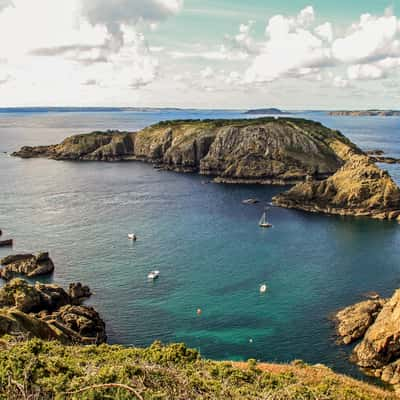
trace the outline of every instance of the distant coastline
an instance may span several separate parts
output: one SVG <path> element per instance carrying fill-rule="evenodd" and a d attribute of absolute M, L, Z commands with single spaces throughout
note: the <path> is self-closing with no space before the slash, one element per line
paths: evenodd
<path fill-rule="evenodd" d="M 334 116 L 350 116 L 354 117 L 361 116 L 382 116 L 386 117 L 391 116 L 400 116 L 400 111 L 394 110 L 340 110 L 338 111 L 331 111 L 330 110 L 329 115 Z"/>

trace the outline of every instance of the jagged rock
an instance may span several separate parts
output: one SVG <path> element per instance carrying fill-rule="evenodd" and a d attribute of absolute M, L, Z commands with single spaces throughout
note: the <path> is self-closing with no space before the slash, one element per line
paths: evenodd
<path fill-rule="evenodd" d="M 47 318 L 49 321 L 67 334 L 71 331 L 75 332 L 79 337 L 81 342 L 86 343 L 102 343 L 106 341 L 105 324 L 96 311 L 91 307 L 83 306 L 67 305 L 54 312 Z"/>
<path fill-rule="evenodd" d="M 364 338 L 356 347 L 353 352 L 354 360 L 358 365 L 364 368 L 379 369 L 400 358 L 400 289 L 395 292 L 392 298 L 387 301 L 378 315 L 375 321 L 365 334 Z"/>
<path fill-rule="evenodd" d="M 25 275 L 28 277 L 33 277 L 42 275 L 51 274 L 54 270 L 54 265 L 47 252 L 44 252 L 37 255 L 29 254 L 21 254 L 8 256 L 0 260 L 0 264 L 5 267 L 0 271 L 0 275 L 3 279 L 8 280 L 12 279 L 15 275 Z"/>
<path fill-rule="evenodd" d="M 382 156 L 373 155 L 375 156 L 370 156 L 370 160 L 376 163 L 380 163 L 395 164 L 400 163 L 400 159 L 398 158 Z"/>
<path fill-rule="evenodd" d="M 13 246 L 13 241 L 12 239 L 8 239 L 6 240 L 0 240 L 0 247 L 9 247 Z"/>
<path fill-rule="evenodd" d="M 36 283 L 35 285 L 31 285 L 24 280 L 19 278 L 17 278 L 12 280 L 0 289 L 0 307 L 13 307 L 24 312 L 37 312 L 43 310 L 54 310 L 65 305 L 70 304 L 70 298 L 63 288 L 57 285 Z"/>
<path fill-rule="evenodd" d="M 338 323 L 337 328 L 338 334 L 341 338 L 341 341 L 345 344 L 349 344 L 361 338 L 373 323 L 385 303 L 385 299 L 369 299 L 343 309 L 336 314 L 336 319 Z"/>
<path fill-rule="evenodd" d="M 366 216 L 378 219 L 396 219 L 400 214 L 400 190 L 386 171 L 379 169 L 367 156 L 352 154 L 346 164 L 330 177 L 322 181 L 308 181 L 298 184 L 288 191 L 273 198 L 273 203 L 278 206 L 301 209 L 307 211 L 343 215 Z"/>
<path fill-rule="evenodd" d="M 328 137 L 334 138 L 333 131 L 323 131 L 322 126 L 301 125 L 290 121 L 275 121 L 257 126 L 229 126 L 221 128 L 207 155 L 201 162 L 201 173 L 218 176 L 222 182 L 230 182 L 246 180 L 256 182 L 294 183 L 304 180 L 307 175 L 324 176 L 332 174 L 342 165 L 342 161 L 328 145 Z"/>
<path fill-rule="evenodd" d="M 59 340 L 64 343 L 69 343 L 68 337 L 39 318 L 33 315 L 25 313 L 16 309 L 0 309 L 0 336 L 7 334 L 17 336 L 21 335 L 25 338 L 36 337 L 46 340 Z"/>
<path fill-rule="evenodd" d="M 106 342 L 105 325 L 97 312 L 91 307 L 76 304 L 82 300 L 83 295 L 87 295 L 90 291 L 89 287 L 78 284 L 69 285 L 74 288 L 73 293 L 75 297 L 71 298 L 61 286 L 38 283 L 31 285 L 22 279 L 17 278 L 12 280 L 0 289 L 0 335 L 7 334 L 21 334 L 25 336 L 33 336 L 45 339 L 56 339 L 66 343 L 80 343 L 85 344 Z"/>
<path fill-rule="evenodd" d="M 92 293 L 91 293 L 90 289 L 87 285 L 83 285 L 80 282 L 76 283 L 70 283 L 68 293 L 71 300 L 71 303 L 77 305 L 81 304 L 82 300 L 90 297 Z"/>
<path fill-rule="evenodd" d="M 41 303 L 41 299 L 39 291 L 33 286 L 28 284 L 27 282 L 21 279 L 14 279 L 8 283 L 0 289 L 0 308 L 7 308 L 14 307 L 19 310 L 25 312 L 30 312 L 35 309 L 39 307 Z"/>

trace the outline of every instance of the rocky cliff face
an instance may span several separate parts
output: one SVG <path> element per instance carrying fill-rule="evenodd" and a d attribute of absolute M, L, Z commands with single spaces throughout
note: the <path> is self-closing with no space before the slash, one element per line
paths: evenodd
<path fill-rule="evenodd" d="M 60 145 L 25 147 L 12 155 L 25 158 L 34 157 L 46 157 L 59 160 L 115 161 L 130 160 L 140 160 L 153 163 L 163 168 L 183 172 L 194 172 L 215 177 L 215 181 L 228 183 L 299 184 L 288 192 L 276 197 L 273 202 L 279 206 L 302 209 L 308 211 L 345 215 L 356 215 L 392 219 L 400 215 L 400 191 L 387 173 L 381 170 L 360 150 L 340 133 L 329 129 L 319 123 L 300 119 L 282 118 L 262 118 L 258 119 L 233 120 L 177 121 L 162 122 L 134 133 L 120 132 L 99 132 L 67 138 Z"/>
<path fill-rule="evenodd" d="M 348 307 L 339 311 L 336 315 L 338 334 L 344 344 L 349 344 L 363 337 L 368 328 L 373 324 L 386 301 L 387 300 L 377 298 L 375 299 L 369 299 Z"/>
<path fill-rule="evenodd" d="M 141 160 L 158 164 L 164 168 L 184 172 L 197 172 L 218 177 L 223 181 L 274 183 L 284 184 L 302 181 L 307 175 L 324 177 L 333 173 L 342 165 L 343 161 L 330 145 L 331 142 L 349 142 L 340 134 L 312 121 L 289 119 L 262 118 L 250 120 L 175 121 L 160 123 L 135 133 L 117 132 L 96 132 L 86 135 L 78 135 L 67 138 L 59 145 L 32 147 L 24 147 L 12 155 L 24 158 L 37 157 L 45 157 L 61 160 L 100 160 L 104 161 Z M 356 146 L 349 144 L 356 151 Z"/>
<path fill-rule="evenodd" d="M 346 344 L 358 339 L 362 339 L 354 349 L 351 359 L 368 374 L 380 378 L 384 381 L 397 386 L 396 390 L 400 391 L 400 290 L 399 288 L 390 299 L 386 300 L 378 299 L 365 301 L 340 311 L 337 315 L 339 323 L 338 328 L 338 332 Z"/>

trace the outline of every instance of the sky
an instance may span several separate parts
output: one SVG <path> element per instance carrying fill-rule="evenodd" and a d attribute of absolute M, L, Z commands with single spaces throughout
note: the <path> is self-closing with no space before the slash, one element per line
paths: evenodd
<path fill-rule="evenodd" d="M 400 0 L 307 0 L 38 0 L 0 0 L 0 107 L 25 106 L 96 106 L 163 107 L 238 109 L 265 107 L 277 107 L 285 109 L 344 109 L 387 108 L 400 109 Z"/>

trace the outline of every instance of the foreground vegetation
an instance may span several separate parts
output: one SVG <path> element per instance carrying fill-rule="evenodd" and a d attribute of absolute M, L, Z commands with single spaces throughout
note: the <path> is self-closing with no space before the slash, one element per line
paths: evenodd
<path fill-rule="evenodd" d="M 245 363 L 218 362 L 201 359 L 197 351 L 188 348 L 182 344 L 163 346 L 157 342 L 145 349 L 127 348 L 103 344 L 99 346 L 65 346 L 56 342 L 48 342 L 37 339 L 19 342 L 10 338 L 3 338 L 0 343 L 0 399 L 91 399 L 137 399 L 141 400 L 182 399 L 222 399 L 319 400 L 396 399 L 395 394 L 335 373 L 323 366 L 308 366 L 300 362 L 284 365 L 257 364 L 253 359 Z"/>

